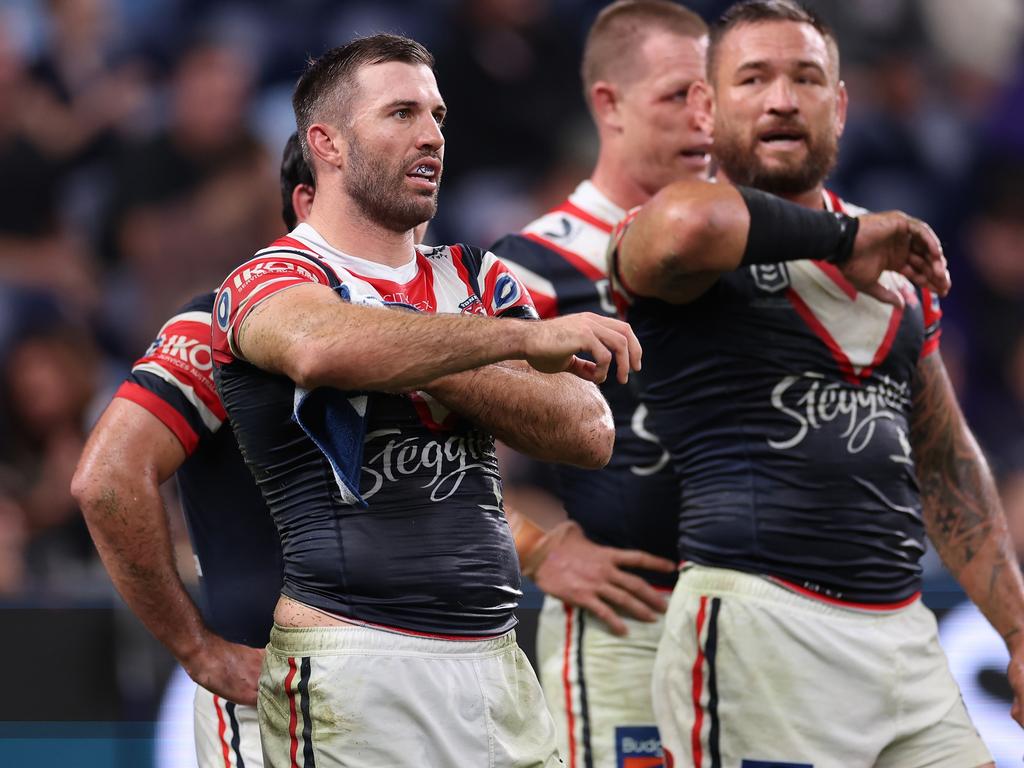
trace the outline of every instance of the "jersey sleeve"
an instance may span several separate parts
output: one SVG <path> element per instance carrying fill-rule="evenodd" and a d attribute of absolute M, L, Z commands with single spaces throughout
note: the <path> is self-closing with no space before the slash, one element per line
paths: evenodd
<path fill-rule="evenodd" d="M 539 316 L 530 293 L 513 271 L 490 251 L 483 252 L 480 274 L 480 283 L 483 293 L 482 300 L 487 314 L 496 317 L 506 317 L 524 319 L 538 319 Z"/>
<path fill-rule="evenodd" d="M 223 283 L 217 293 L 214 306 L 213 339 L 214 362 L 224 365 L 234 359 L 243 359 L 236 346 L 236 335 L 242 324 L 255 307 L 280 292 L 305 283 L 320 284 L 334 288 L 334 282 L 318 260 L 297 250 L 271 247 L 259 253 L 252 259 L 235 269 Z"/>
<path fill-rule="evenodd" d="M 620 316 L 624 316 L 626 308 L 633 302 L 635 295 L 622 278 L 619 261 L 619 250 L 623 239 L 629 227 L 640 212 L 642 207 L 638 206 L 630 210 L 615 226 L 610 237 L 606 254 L 606 268 L 611 286 L 612 300 L 619 312 Z"/>
<path fill-rule="evenodd" d="M 558 315 L 558 301 L 557 290 L 554 282 L 547 273 L 552 256 L 550 252 L 539 244 L 521 235 L 513 234 L 501 238 L 489 249 L 519 280 L 527 288 L 540 318 L 549 319 Z"/>
<path fill-rule="evenodd" d="M 226 418 L 224 409 L 217 394 L 212 377 L 211 320 L 213 294 L 204 294 L 182 307 L 165 323 L 148 349 L 134 364 L 129 375 L 114 395 L 134 402 L 147 410 L 161 421 L 179 440 L 188 456 L 194 452 L 201 441 L 218 430 Z"/>
<path fill-rule="evenodd" d="M 924 342 L 919 357 L 923 358 L 937 351 L 940 343 L 942 310 L 938 295 L 926 288 L 922 288 L 921 293 L 924 328 Z"/>

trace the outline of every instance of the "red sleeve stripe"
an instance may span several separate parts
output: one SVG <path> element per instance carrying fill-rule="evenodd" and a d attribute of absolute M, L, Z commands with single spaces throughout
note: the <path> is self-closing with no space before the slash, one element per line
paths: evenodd
<path fill-rule="evenodd" d="M 182 414 L 157 395 L 134 382 L 127 381 L 122 383 L 115 395 L 135 403 L 146 409 L 159 420 L 172 432 L 182 445 L 188 457 L 197 449 L 199 437 Z"/>
<path fill-rule="evenodd" d="M 216 406 L 217 414 L 207 403 L 191 384 L 183 380 L 173 372 L 154 362 L 147 362 L 134 366 L 133 372 L 144 371 L 154 375 L 176 388 L 188 401 L 195 409 L 206 427 L 212 432 L 220 428 L 226 416 L 220 401 L 216 400 Z"/>
<path fill-rule="evenodd" d="M 562 247 L 547 239 L 533 233 L 525 233 L 524 237 L 560 255 L 578 271 L 593 282 L 606 278 L 605 273 L 600 269 L 589 262 L 582 256 Z"/>
<path fill-rule="evenodd" d="M 149 357 L 141 359 L 134 364 L 132 371 L 146 371 L 155 375 L 173 386 L 188 398 L 187 391 L 194 392 L 202 405 L 207 408 L 218 425 L 227 417 L 216 390 L 212 375 L 212 365 L 210 373 L 199 370 L 190 365 L 186 366 L 173 357 L 168 358 L 157 353 Z"/>
<path fill-rule="evenodd" d="M 598 218 L 568 201 L 554 209 L 554 211 L 567 213 L 586 222 L 599 229 L 607 233 L 611 233 L 614 225 L 610 223 Z"/>
<path fill-rule="evenodd" d="M 276 254 L 284 254 L 282 260 L 290 259 L 301 262 L 318 276 L 322 278 L 320 282 L 330 285 L 330 279 L 321 262 L 311 256 L 311 252 L 305 253 L 296 250 L 275 248 L 271 247 L 260 251 L 252 258 L 235 269 L 224 284 L 235 288 L 234 278 L 243 273 L 252 265 L 267 261 L 268 257 L 272 257 Z"/>

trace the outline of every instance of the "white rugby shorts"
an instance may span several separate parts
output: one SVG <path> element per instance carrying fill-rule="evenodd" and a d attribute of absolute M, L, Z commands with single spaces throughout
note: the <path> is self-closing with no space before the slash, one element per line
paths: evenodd
<path fill-rule="evenodd" d="M 862 610 L 809 597 L 759 576 L 723 569 L 690 566 L 681 572 L 671 601 L 654 671 L 654 706 L 664 746 L 675 768 L 722 766 L 744 768 L 972 768 L 992 761 L 969 717 L 938 641 L 934 615 L 917 600 L 886 610 Z"/>
<path fill-rule="evenodd" d="M 551 768 L 561 765 L 555 744 L 554 725 L 545 706 L 537 678 L 511 632 L 491 640 L 452 640 L 395 633 L 373 628 L 353 627 L 273 628 L 260 680 L 258 706 L 266 767 L 271 768 L 415 768 L 432 767 L 515 768 Z"/>
<path fill-rule="evenodd" d="M 263 768 L 263 759 L 256 707 L 236 704 L 213 694 L 200 686 L 196 686 L 194 705 L 195 738 L 196 752 L 199 768 Z"/>
<path fill-rule="evenodd" d="M 567 768 L 657 768 L 662 765 L 660 741 L 655 721 L 651 692 L 651 680 L 657 648 L 664 624 L 663 616 L 652 624 L 622 617 L 629 634 L 621 637 L 612 634 L 605 623 L 592 614 L 546 595 L 539 620 L 537 639 L 538 666 L 545 696 L 555 722 L 559 750 Z"/>

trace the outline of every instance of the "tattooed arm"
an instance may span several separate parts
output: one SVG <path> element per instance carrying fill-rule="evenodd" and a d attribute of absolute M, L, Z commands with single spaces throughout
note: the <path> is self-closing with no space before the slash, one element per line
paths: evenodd
<path fill-rule="evenodd" d="M 1024 726 L 1024 586 L 995 484 L 984 457 L 967 425 L 957 402 L 940 356 L 931 353 L 918 364 L 911 424 L 911 436 L 927 532 L 943 561 L 969 596 L 1003 638 L 1011 654 L 1008 676 L 1014 692 L 1013 717 Z"/>

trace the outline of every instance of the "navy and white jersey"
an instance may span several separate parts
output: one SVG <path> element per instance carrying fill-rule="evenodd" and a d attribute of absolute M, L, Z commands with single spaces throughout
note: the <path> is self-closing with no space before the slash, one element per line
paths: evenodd
<path fill-rule="evenodd" d="M 677 557 L 675 534 L 678 493 L 666 452 L 647 428 L 645 406 L 636 398 L 635 383 L 620 385 L 612 371 L 601 387 L 613 414 L 616 430 L 613 455 L 606 468 L 594 471 L 558 464 L 559 495 L 569 517 L 579 523 L 588 537 L 601 545 L 644 550 L 674 561 Z M 614 317 L 616 313 L 605 265 L 612 228 L 626 213 L 606 198 L 590 181 L 584 181 L 564 203 L 527 226 L 521 233 L 502 238 L 491 248 L 526 284 L 542 318 L 587 311 Z M 655 585 L 672 587 L 676 574 L 642 572 Z"/>
<path fill-rule="evenodd" d="M 116 395 L 141 405 L 162 422 L 180 441 L 188 458 L 175 474 L 200 577 L 200 608 L 205 622 L 213 631 L 231 641 L 261 648 L 268 643 L 274 608 L 281 589 L 282 570 L 279 540 L 273 521 L 242 458 L 231 429 L 224 427 L 225 414 L 212 380 L 211 320 L 214 292 L 195 297 L 166 322 L 145 354 L 137 361 Z"/>
<path fill-rule="evenodd" d="M 219 292 L 214 332 L 215 378 L 239 443 L 277 524 L 284 554 L 284 596 L 348 619 L 410 632 L 455 637 L 480 637 L 501 634 L 515 625 L 514 610 L 521 594 L 518 561 L 504 512 L 493 437 L 450 411 L 425 393 L 344 392 L 325 386 L 306 393 L 286 377 L 261 370 L 242 358 L 234 338 L 249 312 L 267 298 L 296 285 L 314 283 L 332 287 L 344 300 L 378 307 L 380 312 L 403 311 L 387 304 L 430 313 L 460 313 L 492 316 L 537 317 L 528 293 L 494 255 L 469 246 L 418 247 L 409 263 L 395 269 L 334 250 L 309 224 L 302 224 L 288 237 L 276 241 L 230 275 Z"/>
<path fill-rule="evenodd" d="M 820 261 L 795 261 L 748 267 L 723 275 L 699 300 L 679 306 L 648 298 L 629 297 L 624 285 L 625 313 L 645 349 L 641 383 L 643 400 L 650 408 L 653 428 L 669 450 L 681 487 L 678 544 L 682 560 L 767 575 L 825 598 L 875 605 L 911 600 L 919 588 L 925 540 L 908 427 L 917 361 L 937 350 L 941 312 L 937 298 L 895 273 L 884 273 L 882 280 L 906 298 L 906 308 L 897 308 L 857 292 L 834 266 Z M 856 215 L 863 213 L 826 192 L 826 207 Z"/>

